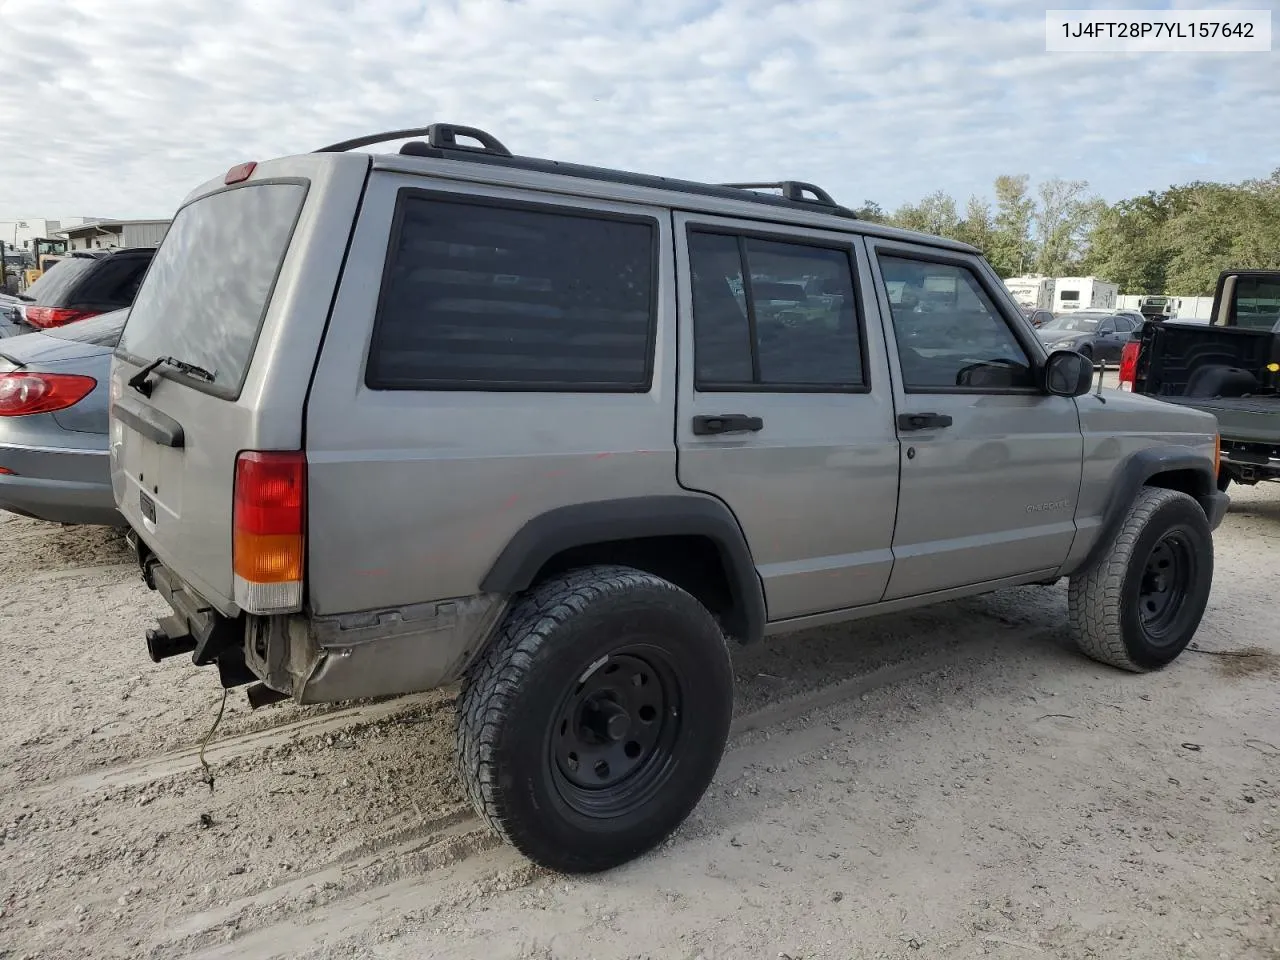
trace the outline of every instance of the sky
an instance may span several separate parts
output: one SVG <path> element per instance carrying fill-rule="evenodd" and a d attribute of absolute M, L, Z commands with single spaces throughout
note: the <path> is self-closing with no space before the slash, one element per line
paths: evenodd
<path fill-rule="evenodd" d="M 445 121 L 485 128 L 517 153 L 708 181 L 802 179 L 819 183 L 847 206 L 873 199 L 888 210 L 940 188 L 957 197 L 990 194 L 993 177 L 1007 172 L 1085 180 L 1108 201 L 1194 180 L 1239 181 L 1280 168 L 1280 41 L 1273 53 L 1155 54 L 1045 53 L 1045 6 L 1010 0 L 236 0 L 0 0 L 0 217 L 169 217 L 190 189 L 242 161 L 302 152 L 362 134 Z M 1227 3 L 1199 0 L 1174 7 L 1273 9 L 1273 29 L 1280 38 L 1280 0 Z M 1053 7 L 1122 6 L 1060 0 Z M 1130 0 L 1128 8 L 1171 6 Z"/>

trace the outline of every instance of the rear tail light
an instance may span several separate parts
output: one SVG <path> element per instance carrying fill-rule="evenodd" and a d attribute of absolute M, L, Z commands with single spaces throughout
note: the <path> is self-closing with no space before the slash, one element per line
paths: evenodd
<path fill-rule="evenodd" d="M 1122 349 L 1119 374 L 1120 389 L 1131 391 L 1135 383 L 1137 363 L 1141 344 L 1137 341 L 1132 341 L 1125 344 Z"/>
<path fill-rule="evenodd" d="M 76 321 L 98 315 L 100 311 L 28 305 L 24 310 L 26 322 L 32 326 L 44 329 L 63 326 Z"/>
<path fill-rule="evenodd" d="M 249 452 L 240 453 L 236 461 L 233 514 L 233 562 L 235 603 L 249 614 L 271 614 L 301 610 L 305 541 L 306 483 L 306 461 L 303 452 Z"/>
<path fill-rule="evenodd" d="M 0 417 L 22 416 L 52 412 L 68 408 L 79 402 L 95 388 L 96 380 L 90 377 L 78 375 L 15 372 L 0 374 Z"/>

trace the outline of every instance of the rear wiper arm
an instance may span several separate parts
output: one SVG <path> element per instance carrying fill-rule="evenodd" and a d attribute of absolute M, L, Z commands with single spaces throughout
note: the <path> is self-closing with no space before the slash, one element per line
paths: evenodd
<path fill-rule="evenodd" d="M 154 383 L 149 379 L 152 373 L 162 366 L 169 366 L 190 377 L 209 383 L 213 383 L 216 377 L 215 373 L 197 365 L 168 356 L 158 357 L 128 380 L 128 385 L 146 397 L 150 397 L 153 391 Z"/>

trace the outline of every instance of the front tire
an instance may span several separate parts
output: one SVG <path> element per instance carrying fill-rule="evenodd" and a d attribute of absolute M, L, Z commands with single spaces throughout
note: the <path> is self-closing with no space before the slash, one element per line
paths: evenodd
<path fill-rule="evenodd" d="M 567 873 L 595 872 L 621 864 L 656 846 L 686 818 L 708 787 L 722 755 L 732 713 L 733 676 L 724 635 L 708 611 L 690 594 L 657 576 L 627 567 L 594 565 L 544 581 L 515 602 L 492 645 L 466 675 L 458 704 L 455 754 L 465 791 L 476 810 L 502 838 L 540 866 Z"/>
<path fill-rule="evenodd" d="M 1107 550 L 1095 564 L 1070 578 L 1069 613 L 1073 635 L 1081 651 L 1095 660 L 1137 673 L 1158 668 L 1172 662 L 1185 649 L 1198 628 L 1209 597 L 1213 571 L 1213 543 L 1207 519 L 1199 504 L 1185 493 L 1159 488 L 1143 488 Z"/>

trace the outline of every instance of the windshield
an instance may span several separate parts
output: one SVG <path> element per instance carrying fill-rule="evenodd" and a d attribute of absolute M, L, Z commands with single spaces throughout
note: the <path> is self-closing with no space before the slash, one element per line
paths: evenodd
<path fill-rule="evenodd" d="M 1099 316 L 1088 316 L 1077 314 L 1052 319 L 1044 323 L 1039 329 L 1045 332 L 1094 332 L 1103 318 Z"/>
<path fill-rule="evenodd" d="M 46 335 L 66 340 L 88 343 L 104 346 L 115 347 L 119 340 L 129 312 L 125 309 L 110 312 L 43 331 Z"/>
<path fill-rule="evenodd" d="M 204 368 L 213 374 L 214 393 L 230 397 L 239 395 L 274 284 L 307 189 L 300 184 L 269 183 L 251 185 L 209 195 L 183 208 L 175 218 L 154 260 L 130 313 L 118 350 L 132 361 L 147 364 L 160 357 L 169 357 Z"/>
<path fill-rule="evenodd" d="M 48 270 L 27 289 L 25 295 L 28 300 L 37 304 L 57 306 L 69 295 L 73 286 L 98 262 L 94 259 L 77 257 L 58 261 L 50 266 Z"/>
<path fill-rule="evenodd" d="M 1280 322 L 1280 279 L 1253 277 L 1238 277 L 1236 284 L 1236 325 L 1240 327 L 1271 330 Z"/>

